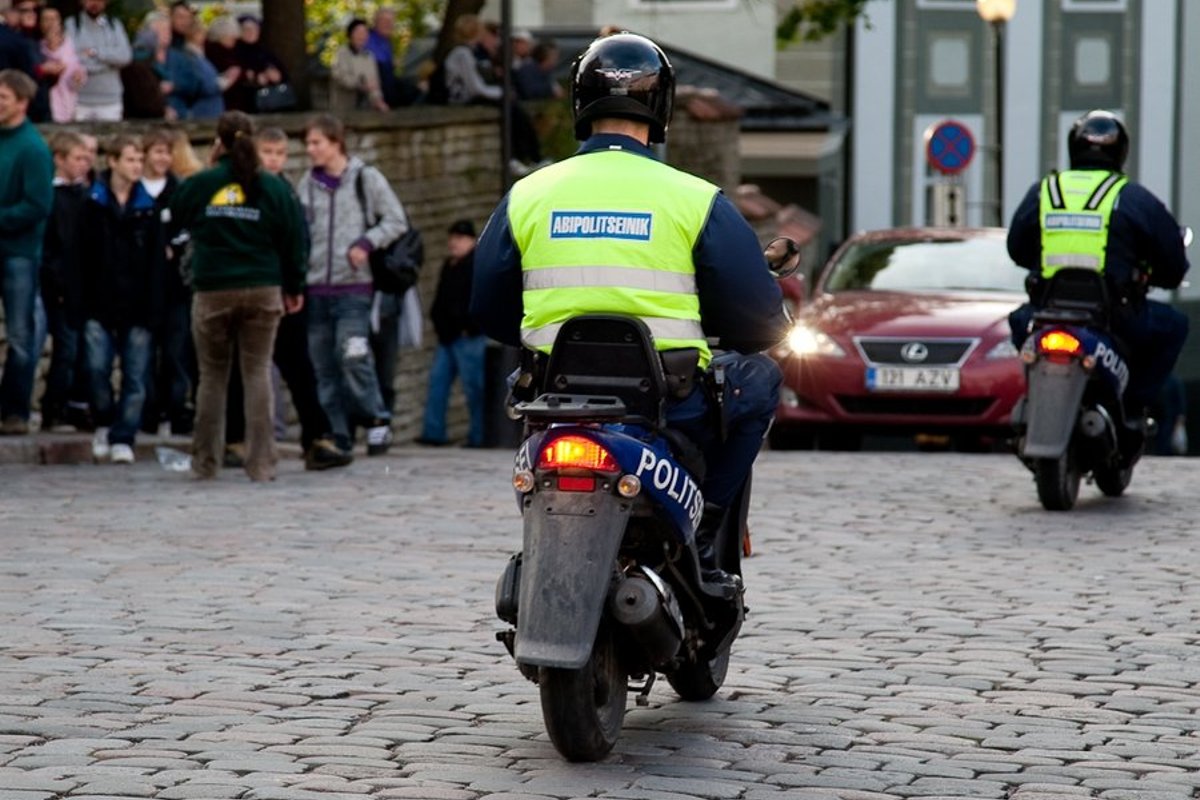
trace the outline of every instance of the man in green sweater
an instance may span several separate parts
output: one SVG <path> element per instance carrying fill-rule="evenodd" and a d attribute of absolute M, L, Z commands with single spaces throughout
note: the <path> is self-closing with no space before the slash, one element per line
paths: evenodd
<path fill-rule="evenodd" d="M 2 275 L 3 309 L 8 342 L 0 386 L 0 435 L 28 434 L 32 392 L 39 353 L 35 352 L 35 299 L 38 293 L 38 272 L 44 231 L 53 203 L 53 159 L 45 142 L 27 118 L 28 107 L 38 88 L 33 80 L 22 72 L 8 69 L 0 71 L 0 271 Z"/>

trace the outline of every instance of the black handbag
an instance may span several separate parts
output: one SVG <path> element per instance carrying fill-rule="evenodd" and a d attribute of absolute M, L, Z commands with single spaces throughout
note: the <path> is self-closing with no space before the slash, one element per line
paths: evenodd
<path fill-rule="evenodd" d="M 287 83 L 280 83 L 258 88 L 255 93 L 255 107 L 257 112 L 264 113 L 280 112 L 297 108 L 298 102 L 295 90 Z"/>
<path fill-rule="evenodd" d="M 424 259 L 424 247 L 421 232 L 409 221 L 409 229 L 386 246 L 372 250 L 369 257 L 373 285 L 376 291 L 399 295 L 403 295 L 417 282 Z M 365 217 L 368 206 L 363 181 L 364 168 L 358 172 L 355 183 L 356 195 Z M 377 220 L 368 222 L 373 225 Z"/>

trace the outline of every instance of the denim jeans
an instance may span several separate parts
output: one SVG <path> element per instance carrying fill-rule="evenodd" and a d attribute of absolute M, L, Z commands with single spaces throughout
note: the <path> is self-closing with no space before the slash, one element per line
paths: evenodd
<path fill-rule="evenodd" d="M 730 352 L 719 356 L 725 375 L 724 401 L 722 411 L 726 431 L 722 441 L 718 421 L 714 419 L 706 390 L 700 385 L 686 398 L 669 404 L 666 413 L 668 426 L 681 431 L 699 446 L 705 457 L 707 469 L 702 489 L 705 500 L 723 508 L 728 507 L 748 477 L 777 407 L 782 376 L 777 365 L 765 354 L 744 355 Z"/>
<path fill-rule="evenodd" d="M 336 296 L 310 295 L 308 300 L 309 314 L 309 349 L 317 379 L 318 395 L 338 445 L 347 449 L 351 445 L 350 422 L 360 420 L 370 423 L 391 421 L 391 412 L 384 405 L 369 341 L 371 296 L 367 295 L 340 295 Z"/>
<path fill-rule="evenodd" d="M 64 420 L 68 401 L 76 378 L 76 365 L 79 359 L 81 332 L 68 321 L 66 312 L 61 305 L 49 304 L 46 308 L 48 329 L 52 344 L 51 358 L 46 380 L 45 390 L 40 403 L 43 419 L 43 426 Z"/>
<path fill-rule="evenodd" d="M 38 296 L 38 266 L 33 259 L 20 256 L 9 256 L 3 259 L 2 291 L 5 323 L 8 342 L 0 386 L 0 418 L 17 417 L 24 420 L 29 420 L 36 371 L 39 355 L 36 346 L 35 304 Z"/>
<path fill-rule="evenodd" d="M 192 317 L 193 333 L 200 372 L 193 444 L 193 472 L 200 478 L 215 478 L 222 463 L 225 445 L 226 401 L 235 341 L 245 395 L 244 400 L 246 457 L 244 469 L 252 480 L 266 481 L 274 478 L 277 455 L 274 443 L 271 362 L 276 332 L 283 310 L 281 289 L 275 286 L 198 292 L 194 296 Z"/>
<path fill-rule="evenodd" d="M 150 358 L 152 351 L 152 336 L 147 329 L 135 326 L 123 329 L 110 330 L 95 320 L 88 320 L 84 327 L 84 343 L 91 394 L 92 409 L 98 426 L 110 427 L 108 438 L 110 444 L 133 444 L 140 424 L 145 400 Z M 112 376 L 115 356 L 120 358 L 121 376 L 119 397 L 114 407 Z"/>
<path fill-rule="evenodd" d="M 469 413 L 469 424 L 467 444 L 471 446 L 483 446 L 483 431 L 486 336 L 462 336 L 449 345 L 439 344 L 435 353 L 430 373 L 428 395 L 425 409 L 422 438 L 433 441 L 447 441 L 446 412 L 452 385 L 456 377 L 461 379 Z"/>
<path fill-rule="evenodd" d="M 196 380 L 196 359 L 191 330 L 191 300 L 173 301 L 166 305 L 161 337 L 156 343 L 155 355 L 151 362 L 151 373 L 148 383 L 148 398 L 145 410 L 144 430 L 157 432 L 159 421 L 164 417 L 170 422 L 172 433 L 189 433 L 192 429 L 194 413 L 193 397 Z"/>

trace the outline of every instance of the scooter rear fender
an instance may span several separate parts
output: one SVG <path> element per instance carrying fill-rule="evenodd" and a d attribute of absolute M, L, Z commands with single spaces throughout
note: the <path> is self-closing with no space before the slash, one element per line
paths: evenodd
<path fill-rule="evenodd" d="M 519 665 L 576 669 L 588 661 L 616 568 L 616 561 L 632 506 L 628 500 L 599 489 L 593 492 L 539 491 L 529 496 L 524 513 L 524 544 L 514 656 Z"/>
<path fill-rule="evenodd" d="M 1077 360 L 1062 364 L 1042 358 L 1030 367 L 1027 378 L 1027 399 L 1024 410 L 1026 427 L 1021 453 L 1023 457 L 1033 459 L 1057 459 L 1064 454 L 1071 440 L 1079 415 L 1081 401 L 1090 377 L 1089 373 Z"/>

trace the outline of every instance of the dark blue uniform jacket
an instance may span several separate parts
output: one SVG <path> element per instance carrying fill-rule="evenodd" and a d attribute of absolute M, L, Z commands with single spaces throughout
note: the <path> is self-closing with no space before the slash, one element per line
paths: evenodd
<path fill-rule="evenodd" d="M 1137 277 L 1137 273 L 1149 271 L 1149 285 L 1170 289 L 1179 286 L 1189 266 L 1178 223 L 1161 202 L 1145 187 L 1130 180 L 1121 191 L 1113 207 L 1105 260 L 1105 272 L 1113 286 L 1124 291 Z M 1016 264 L 1035 272 L 1040 271 L 1041 249 L 1041 235 L 1039 209 L 1040 182 L 1031 187 L 1014 214 L 1008 234 L 1008 252 Z"/>

